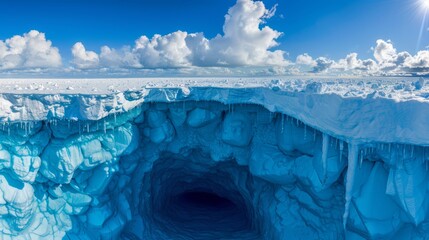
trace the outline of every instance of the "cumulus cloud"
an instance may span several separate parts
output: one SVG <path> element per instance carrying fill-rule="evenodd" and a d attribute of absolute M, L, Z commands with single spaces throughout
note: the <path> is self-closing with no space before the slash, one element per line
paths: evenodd
<path fill-rule="evenodd" d="M 394 62 L 397 55 L 397 51 L 393 46 L 392 42 L 390 40 L 386 41 L 380 39 L 376 41 L 376 46 L 374 49 L 374 57 L 379 63 Z"/>
<path fill-rule="evenodd" d="M 74 58 L 71 63 L 78 69 L 97 68 L 165 68 L 202 67 L 230 67 L 253 66 L 285 66 L 290 63 L 284 58 L 285 51 L 271 49 L 279 45 L 276 40 L 283 34 L 267 26 L 264 26 L 265 20 L 270 18 L 275 14 L 276 6 L 268 10 L 262 2 L 250 0 L 237 0 L 236 4 L 228 10 L 223 27 L 223 35 L 218 35 L 212 39 L 207 39 L 203 33 L 190 33 L 178 31 L 165 35 L 156 35 L 152 37 L 142 36 L 136 40 L 133 47 L 127 47 L 117 50 L 106 46 L 102 47 L 99 54 L 91 51 L 86 51 L 82 43 L 77 43 L 72 50 Z"/>
<path fill-rule="evenodd" d="M 73 64 L 79 68 L 85 69 L 88 68 L 93 68 L 98 66 L 99 62 L 99 58 L 97 54 L 95 52 L 91 51 L 87 51 L 84 46 L 81 42 L 77 42 L 72 48 L 72 54 L 74 58 L 73 60 Z"/>
<path fill-rule="evenodd" d="M 424 51 L 420 51 L 414 56 L 409 56 L 404 59 L 403 63 L 403 67 L 405 71 L 412 72 L 420 73 L 421 72 L 429 72 L 429 51 L 425 50 Z"/>
<path fill-rule="evenodd" d="M 417 52 L 417 54 L 413 55 L 405 51 L 399 53 L 390 40 L 385 41 L 380 39 L 376 41 L 376 46 L 372 48 L 373 52 L 373 59 L 360 59 L 357 53 L 349 53 L 346 57 L 336 61 L 325 57 L 314 58 L 308 54 L 303 54 L 298 56 L 295 63 L 298 65 L 303 65 L 311 68 L 310 72 L 320 74 L 320 73 L 339 74 L 364 75 L 379 76 L 394 76 L 425 75 L 429 74 L 429 51 L 425 50 Z M 300 68 L 301 72 L 305 72 L 305 68 Z"/>
<path fill-rule="evenodd" d="M 318 64 L 317 63 L 308 53 L 305 53 L 298 56 L 297 57 L 295 63 L 296 61 L 296 64 L 304 65 L 314 67 Z"/>
<path fill-rule="evenodd" d="M 320 57 L 315 60 L 316 64 L 313 68 L 313 72 L 316 73 L 326 72 L 329 69 L 333 66 L 335 62 L 332 60 L 325 57 Z"/>
<path fill-rule="evenodd" d="M 275 9 L 271 10 L 267 10 L 262 2 L 254 2 L 250 0 L 238 0 L 236 4 L 230 9 L 225 17 L 225 22 L 223 27 L 224 35 L 215 38 L 209 41 L 209 49 L 213 49 L 205 55 L 213 57 L 209 60 L 208 65 L 221 65 L 223 64 L 236 66 L 243 65 L 283 65 L 286 63 L 284 59 L 284 52 L 279 50 L 273 51 L 268 50 L 278 45 L 276 39 L 280 37 L 281 33 L 267 26 L 260 28 L 264 20 L 274 16 Z"/>
<path fill-rule="evenodd" d="M 340 71 L 347 71 L 356 72 L 360 74 L 363 72 L 370 74 L 370 73 L 374 73 L 378 70 L 378 66 L 376 62 L 372 59 L 368 59 L 364 60 L 359 59 L 357 53 L 350 53 L 343 59 L 341 59 L 334 63 L 333 67 L 339 70 Z"/>
<path fill-rule="evenodd" d="M 3 41 L 0 39 L 0 70 L 28 69 L 41 68 L 54 68 L 62 66 L 61 57 L 58 48 L 52 46 L 51 41 L 47 40 L 44 33 L 33 30 L 21 36 L 17 35 Z"/>
<path fill-rule="evenodd" d="M 149 68 L 168 68 L 183 67 L 191 65 L 191 64 L 188 58 L 192 51 L 189 47 L 186 41 L 188 33 L 179 31 L 163 36 L 157 34 L 150 39 L 145 36 L 140 37 L 135 43 L 133 51 L 142 67 Z"/>
<path fill-rule="evenodd" d="M 429 51 L 425 50 L 417 52 L 417 54 L 413 55 L 405 51 L 398 53 L 396 49 L 391 41 L 377 40 L 376 45 L 374 49 L 374 57 L 377 61 L 380 73 L 384 75 L 412 75 L 429 74 Z"/>
<path fill-rule="evenodd" d="M 115 49 L 104 45 L 98 52 L 87 50 L 82 42 L 78 42 L 71 47 L 72 58 L 67 67 L 61 69 L 62 61 L 58 48 L 54 47 L 51 41 L 47 40 L 44 33 L 33 30 L 20 36 L 18 35 L 5 40 L 0 40 L 0 72 L 12 73 L 19 72 L 39 73 L 48 71 L 63 75 L 102 73 L 120 76 L 132 76 L 126 74 L 191 75 L 197 76 L 222 74 L 237 76 L 246 74 L 255 76 L 266 75 L 308 74 L 394 76 L 429 75 L 429 50 L 418 51 L 415 55 L 405 51 L 400 52 L 395 47 L 392 41 L 379 39 L 372 48 L 372 57 L 368 59 L 361 59 L 357 53 L 351 53 L 340 59 L 333 60 L 326 56 L 314 57 L 306 52 L 296 57 L 295 62 L 291 62 L 285 59 L 286 53 L 281 50 L 276 50 L 281 33 L 266 25 L 267 19 L 273 17 L 276 11 L 276 6 L 268 10 L 261 1 L 247 0 L 237 0 L 236 4 L 230 8 L 225 16 L 222 33 L 210 39 L 206 38 L 203 33 L 188 33 L 184 31 L 178 31 L 164 35 L 156 34 L 150 37 L 144 35 L 134 41 L 133 45 Z"/>

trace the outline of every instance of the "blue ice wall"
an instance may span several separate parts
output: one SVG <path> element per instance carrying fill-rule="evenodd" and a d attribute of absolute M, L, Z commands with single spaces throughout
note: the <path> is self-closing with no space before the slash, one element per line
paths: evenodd
<path fill-rule="evenodd" d="M 259 105 L 247 104 L 226 105 L 215 102 L 184 101 L 169 103 L 145 103 L 122 114 L 112 115 L 97 121 L 65 120 L 10 122 L 0 126 L 0 239 L 277 239 L 429 239 L 429 193 L 428 174 L 429 148 L 422 146 L 379 142 L 355 143 L 339 140 L 321 129 L 317 130 L 298 120 L 283 114 L 271 112 Z"/>

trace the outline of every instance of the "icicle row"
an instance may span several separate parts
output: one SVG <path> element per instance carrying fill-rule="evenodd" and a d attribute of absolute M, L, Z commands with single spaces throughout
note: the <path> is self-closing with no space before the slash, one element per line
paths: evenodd
<path fill-rule="evenodd" d="M 348 165 L 346 179 L 345 205 L 345 209 L 343 217 L 343 226 L 345 230 L 347 222 L 347 221 L 349 214 L 350 205 L 353 195 L 354 185 L 355 175 L 358 163 L 359 155 L 359 146 L 354 144 L 349 144 L 348 149 Z"/>
<path fill-rule="evenodd" d="M 329 148 L 330 136 L 324 133 L 323 132 L 322 150 L 322 159 L 323 173 L 323 177 L 322 184 L 324 184 L 326 183 L 327 173 L 327 157 Z"/>

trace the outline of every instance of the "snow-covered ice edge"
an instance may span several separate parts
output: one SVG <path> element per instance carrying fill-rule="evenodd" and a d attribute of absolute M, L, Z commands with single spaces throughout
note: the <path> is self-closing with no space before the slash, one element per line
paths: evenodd
<path fill-rule="evenodd" d="M 186 78 L 156 78 L 148 79 L 0 79 L 0 122 L 52 120 L 58 119 L 81 120 L 98 120 L 112 114 L 118 114 L 126 112 L 145 102 L 214 101 L 226 104 L 258 104 L 273 112 L 283 113 L 327 134 L 342 140 L 356 144 L 371 142 L 398 143 L 412 144 L 425 146 L 429 145 L 429 105 L 429 87 L 425 86 L 423 79 L 411 78 L 347 78 L 341 79 L 319 78 L 302 78 L 298 79 L 290 78 L 271 79 L 265 78 Z"/>

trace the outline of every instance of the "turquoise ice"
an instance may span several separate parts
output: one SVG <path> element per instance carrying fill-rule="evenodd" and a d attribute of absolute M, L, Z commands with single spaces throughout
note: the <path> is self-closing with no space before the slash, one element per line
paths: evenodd
<path fill-rule="evenodd" d="M 73 82 L 57 80 L 59 84 L 43 93 L 35 91 L 9 91 L 6 84 L 0 95 L 0 238 L 5 239 L 294 239 L 423 239 L 429 238 L 429 189 L 428 185 L 429 131 L 429 88 L 422 84 L 416 86 L 417 79 L 278 79 L 254 79 L 135 79 L 77 80 Z M 50 83 L 43 80 L 33 80 L 49 87 Z M 97 85 L 98 92 L 86 92 Z M 84 91 L 78 88 L 83 83 L 87 84 Z"/>

